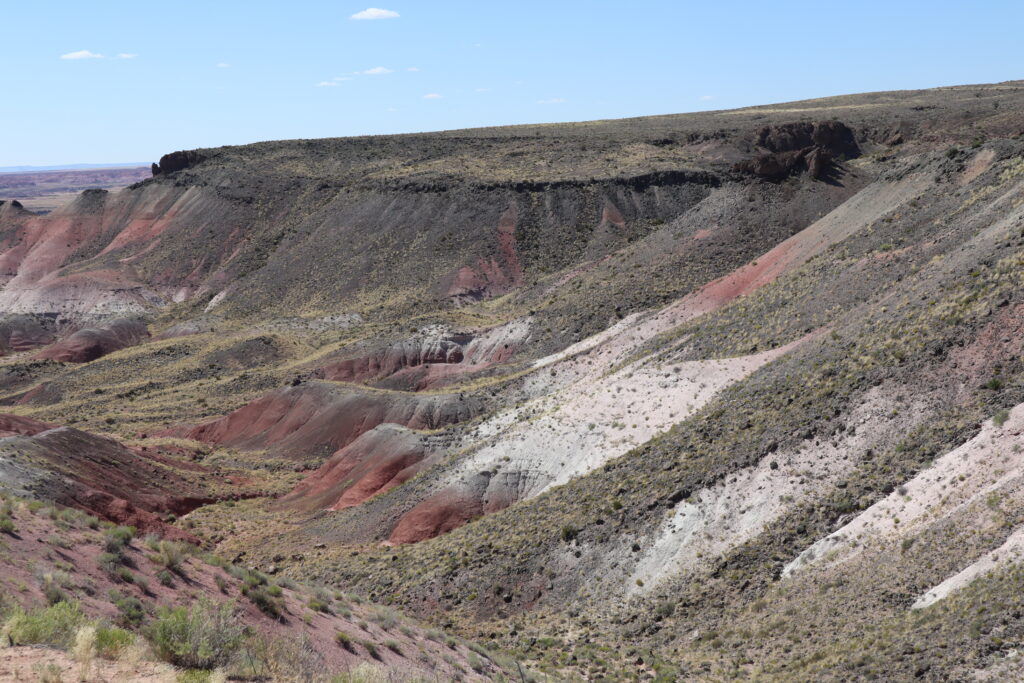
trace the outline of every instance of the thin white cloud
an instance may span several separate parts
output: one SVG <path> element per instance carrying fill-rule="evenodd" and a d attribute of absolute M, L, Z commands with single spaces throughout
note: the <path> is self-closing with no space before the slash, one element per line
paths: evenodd
<path fill-rule="evenodd" d="M 488 88 L 484 88 L 480 87 L 482 88 L 476 88 L 474 92 L 481 93 L 489 92 L 491 90 Z"/>
<path fill-rule="evenodd" d="M 338 83 L 334 81 L 322 81 L 318 83 L 317 82 L 316 87 L 334 87 L 338 86 Z"/>
<path fill-rule="evenodd" d="M 120 59 L 132 59 L 136 58 L 139 54 L 131 53 L 120 53 L 116 56 Z"/>
<path fill-rule="evenodd" d="M 545 99 L 537 100 L 537 104 L 545 105 L 556 104 L 564 103 L 566 100 L 562 98 L 551 98 Z"/>
<path fill-rule="evenodd" d="M 368 8 L 364 10 L 351 15 L 350 20 L 370 20 L 393 19 L 400 17 L 399 13 L 391 10 L 376 8 Z"/>
<path fill-rule="evenodd" d="M 219 68 L 229 68 L 231 65 L 227 63 L 223 62 L 221 62 L 216 65 Z"/>
<path fill-rule="evenodd" d="M 367 70 L 361 73 L 368 75 L 379 75 L 388 74 L 393 72 L 393 70 L 382 66 L 378 66 Z"/>
<path fill-rule="evenodd" d="M 103 54 L 94 53 L 88 50 L 80 50 L 61 55 L 59 59 L 68 60 L 93 59 L 103 59 Z"/>
<path fill-rule="evenodd" d="M 349 81 L 354 80 L 349 76 L 337 76 L 332 79 L 337 82 L 345 81 Z"/>
<path fill-rule="evenodd" d="M 418 72 L 421 70 L 417 67 L 408 67 L 406 70 L 410 72 Z"/>
<path fill-rule="evenodd" d="M 423 96 L 423 99 L 441 99 L 442 97 L 443 96 L 437 93 L 430 93 Z"/>
<path fill-rule="evenodd" d="M 714 96 L 710 95 L 704 95 L 700 97 L 701 102 L 702 101 L 710 101 L 714 99 Z"/>

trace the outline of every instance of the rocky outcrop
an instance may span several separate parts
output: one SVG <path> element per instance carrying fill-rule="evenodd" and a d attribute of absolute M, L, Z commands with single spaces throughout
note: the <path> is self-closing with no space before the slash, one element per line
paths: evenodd
<path fill-rule="evenodd" d="M 813 179 L 825 180 L 832 168 L 834 159 L 849 159 L 859 157 L 860 151 L 854 133 L 849 127 L 839 121 L 825 121 L 814 123 L 794 123 L 765 127 L 755 133 L 754 146 L 768 151 L 752 159 L 739 162 L 734 166 L 735 170 L 774 180 L 778 180 L 806 171 Z"/>
<path fill-rule="evenodd" d="M 204 156 L 194 150 L 187 151 L 176 151 L 162 156 L 159 163 L 152 164 L 151 168 L 153 176 L 170 174 L 194 166 L 206 159 Z"/>
<path fill-rule="evenodd" d="M 463 348 L 456 340 L 445 338 L 405 340 L 378 350 L 367 356 L 335 362 L 321 369 L 318 373 L 323 378 L 336 381 L 361 382 L 379 377 L 392 375 L 405 368 L 429 364 L 441 364 L 460 363 L 463 359 Z"/>
<path fill-rule="evenodd" d="M 312 375 L 317 378 L 338 381 L 365 383 L 387 388 L 414 391 L 435 389 L 462 376 L 482 371 L 496 364 L 508 361 L 521 347 L 529 335 L 530 325 L 527 319 L 519 319 L 480 333 L 462 333 L 438 334 L 403 340 L 375 350 L 364 356 L 332 362 L 315 370 Z"/>
<path fill-rule="evenodd" d="M 860 150 L 857 144 L 854 133 L 849 127 L 839 121 L 824 121 L 815 123 L 793 123 L 764 127 L 755 134 L 755 145 L 776 153 L 803 150 L 809 147 L 819 147 L 831 154 L 848 158 L 854 158 L 860 155 Z"/>

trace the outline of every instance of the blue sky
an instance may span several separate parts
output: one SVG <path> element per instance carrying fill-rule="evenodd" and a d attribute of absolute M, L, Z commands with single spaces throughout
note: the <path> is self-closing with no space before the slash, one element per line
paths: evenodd
<path fill-rule="evenodd" d="M 765 2 L 633 0 L 629 2 L 534 0 L 498 3 L 438 0 L 370 0 L 389 18 L 352 19 L 368 8 L 365 2 L 294 0 L 290 2 L 60 0 L 3 4 L 4 31 L 0 46 L 0 166 L 153 160 L 171 150 L 276 139 L 406 132 L 506 124 L 582 120 L 727 108 L 844 93 L 1024 79 L 1024 4 L 1018 0 L 993 2 Z"/>

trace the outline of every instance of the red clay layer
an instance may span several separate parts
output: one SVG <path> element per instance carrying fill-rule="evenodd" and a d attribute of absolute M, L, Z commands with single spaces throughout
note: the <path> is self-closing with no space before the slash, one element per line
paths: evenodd
<path fill-rule="evenodd" d="M 300 459 L 328 455 L 345 446 L 367 431 L 383 423 L 393 423 L 413 429 L 435 429 L 472 418 L 482 410 L 479 401 L 457 395 L 406 395 L 381 392 L 355 393 L 342 387 L 312 382 L 277 390 L 219 419 L 194 427 L 184 434 L 188 438 L 213 444 L 221 444 L 244 449 L 270 449 L 275 455 Z"/>

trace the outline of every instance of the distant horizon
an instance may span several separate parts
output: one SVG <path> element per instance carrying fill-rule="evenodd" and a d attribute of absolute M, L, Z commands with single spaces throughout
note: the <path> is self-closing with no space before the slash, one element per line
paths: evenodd
<path fill-rule="evenodd" d="M 9 174 L 72 170 L 108 169 L 127 168 L 137 168 L 149 166 L 152 162 L 125 162 L 103 163 L 72 163 L 45 165 L 39 166 L 33 165 L 11 166 L 0 167 L 0 173 Z"/>
<path fill-rule="evenodd" d="M 170 5 L 111 0 L 99 7 L 63 0 L 42 5 L 22 3 L 4 9 L 9 26 L 46 26 L 46 31 L 12 31 L 0 45 L 0 77 L 9 83 L 35 84 L 0 114 L 0 168 L 69 166 L 84 158 L 95 164 L 120 164 L 119 158 L 158 158 L 169 151 L 279 140 L 398 134 L 499 126 L 575 122 L 720 110 L 849 94 L 1003 82 L 1024 76 L 1024 57 L 1016 31 L 1024 22 L 1024 4 L 1000 0 L 975 6 L 950 0 L 865 1 L 855 8 L 798 0 L 782 3 L 680 3 L 667 0 L 638 0 L 630 4 L 525 1 L 511 5 L 482 5 L 465 0 L 443 0 L 428 4 L 386 3 L 383 9 L 348 0 L 311 0 L 288 7 L 188 0 Z M 179 49 L 177 36 L 188 36 L 189 50 Z"/>

